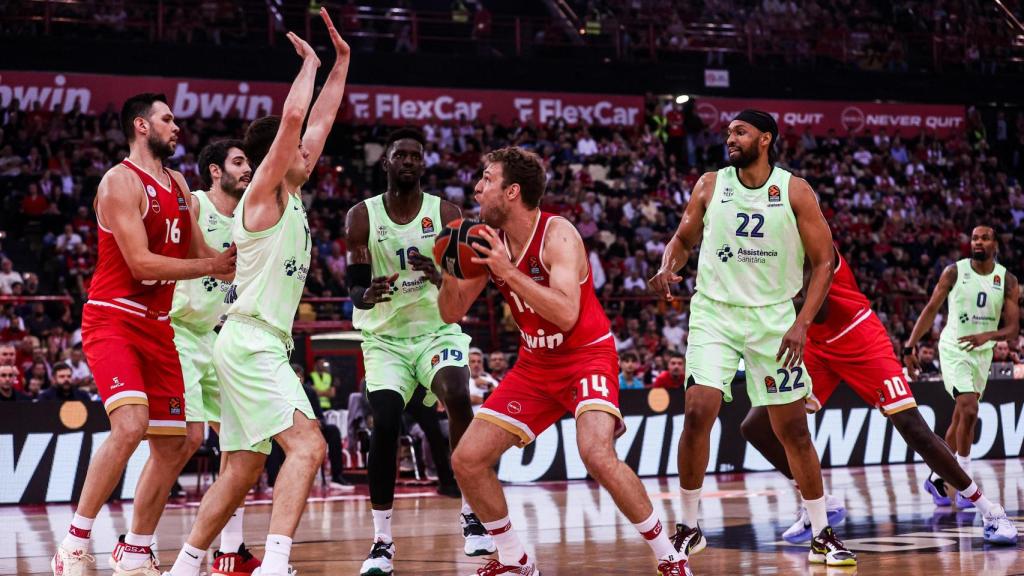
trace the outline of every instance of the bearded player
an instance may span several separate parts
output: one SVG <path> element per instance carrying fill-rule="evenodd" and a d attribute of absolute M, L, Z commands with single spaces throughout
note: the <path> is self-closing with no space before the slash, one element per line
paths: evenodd
<path fill-rule="evenodd" d="M 851 268 L 837 250 L 835 254 L 835 274 L 826 299 L 808 332 L 804 363 L 814 383 L 813 393 L 807 400 L 808 413 L 820 410 L 842 381 L 846 383 L 866 402 L 882 411 L 910 448 L 922 456 L 930 468 L 984 513 L 984 540 L 994 543 L 1014 544 L 1018 532 L 1001 507 L 990 502 L 981 492 L 939 437 L 931 430 L 918 409 L 908 383 L 904 381 L 902 365 L 896 359 L 889 336 L 878 317 L 872 311 L 868 300 L 859 289 Z M 741 427 L 744 438 L 754 446 L 785 476 L 793 478 L 783 447 L 771 432 L 771 424 L 766 409 L 756 406 L 748 414 Z M 783 538 L 792 543 L 803 542 L 811 538 L 811 525 L 806 508 L 801 508 L 796 522 L 783 533 Z M 841 504 L 829 496 L 829 522 L 836 523 L 846 514 Z"/>
<path fill-rule="evenodd" d="M 995 259 L 998 248 L 994 229 L 985 225 L 973 228 L 971 236 L 971 256 L 947 267 L 943 272 L 929 300 L 917 321 L 903 351 L 904 360 L 914 377 L 919 367 L 914 348 L 929 331 L 942 304 L 948 297 L 949 303 L 945 327 L 940 334 L 939 353 L 944 386 L 955 402 L 952 422 L 946 433 L 946 442 L 955 452 L 960 466 L 970 475 L 970 451 L 973 444 L 980 397 L 984 393 L 993 356 L 992 351 L 997 341 L 1015 337 L 1019 330 L 1019 286 L 1017 278 Z M 924 486 L 939 505 L 948 505 L 941 481 L 931 476 Z M 970 495 L 959 492 L 956 498 L 959 508 L 970 508 Z M 939 477 L 945 479 L 940 470 L 933 468 Z M 998 328 L 1002 318 L 1004 327 Z"/>
<path fill-rule="evenodd" d="M 610 492 L 617 505 L 653 549 L 661 576 L 690 574 L 686 564 L 668 538 L 637 475 L 619 460 L 614 448 L 615 432 L 625 430 L 618 406 L 618 360 L 608 320 L 594 292 L 590 267 L 581 237 L 569 221 L 538 209 L 545 187 L 545 169 L 538 155 L 511 146 L 488 154 L 484 173 L 475 190 L 482 220 L 499 231 L 487 227 L 483 234 L 490 247 L 477 247 L 483 256 L 472 261 L 489 267 L 490 275 L 510 306 L 522 336 L 518 362 L 482 406 L 453 455 L 453 466 L 462 491 L 493 538 L 500 556 L 475 572 L 480 576 L 512 575 L 537 576 L 541 573 L 512 528 L 505 499 L 494 468 L 504 452 L 514 446 L 524 447 L 568 412 L 575 415 L 580 456 L 590 475 Z M 439 301 L 442 320 L 453 323 L 461 319 L 487 284 L 488 275 L 461 280 L 444 273 Z"/>
<path fill-rule="evenodd" d="M 115 576 L 157 576 L 150 544 L 176 476 L 190 456 L 186 442 L 184 383 L 169 318 L 176 281 L 207 276 L 229 277 L 234 271 L 235 249 L 217 253 L 205 244 L 187 200 L 188 187 L 180 173 L 165 168 L 163 162 L 173 154 L 179 131 L 164 95 L 147 93 L 130 97 L 121 109 L 121 124 L 129 144 L 129 157 L 106 172 L 99 186 L 95 206 L 99 230 L 99 257 L 82 320 L 83 348 L 111 423 L 111 433 L 93 456 L 68 534 L 50 562 L 54 576 L 82 576 L 93 559 L 87 552 L 94 518 L 120 481 L 128 460 L 144 438 L 149 442 L 150 454 L 137 484 L 131 527 L 118 558 L 112 561 Z"/>

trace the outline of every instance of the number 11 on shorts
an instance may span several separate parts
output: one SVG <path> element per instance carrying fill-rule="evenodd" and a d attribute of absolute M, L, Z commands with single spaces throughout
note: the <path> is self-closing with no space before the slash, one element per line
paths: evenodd
<path fill-rule="evenodd" d="M 607 377 L 602 375 L 591 375 L 593 376 L 581 378 L 580 382 L 582 389 L 582 397 L 589 397 L 591 388 L 595 394 L 599 393 L 604 397 L 608 397 Z"/>

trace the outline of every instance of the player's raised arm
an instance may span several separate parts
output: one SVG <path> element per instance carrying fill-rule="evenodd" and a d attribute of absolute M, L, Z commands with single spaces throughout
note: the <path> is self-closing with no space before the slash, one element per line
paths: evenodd
<path fill-rule="evenodd" d="M 956 263 L 946 266 L 928 302 L 922 311 L 915 324 L 910 336 L 904 345 L 902 353 L 904 363 L 911 372 L 911 378 L 915 377 L 919 367 L 915 348 L 926 333 L 930 331 L 939 310 L 957 281 L 958 273 Z"/>
<path fill-rule="evenodd" d="M 486 264 L 494 276 L 505 280 L 513 292 L 531 307 L 537 315 L 548 320 L 566 332 L 572 329 L 579 317 L 580 303 L 580 271 L 586 266 L 586 253 L 582 241 L 572 225 L 563 219 L 554 219 L 544 242 L 542 258 L 550 272 L 549 286 L 545 287 L 516 268 L 509 258 L 503 242 L 493 230 L 488 228 L 481 234 L 492 248 L 478 246 L 477 250 L 483 254 L 485 258 L 474 258 L 473 262 Z"/>
<path fill-rule="evenodd" d="M 790 182 L 789 191 L 790 202 L 796 219 L 801 241 L 811 268 L 803 305 L 792 326 L 783 337 L 776 359 L 781 360 L 785 357 L 783 364 L 787 369 L 799 365 L 802 361 L 807 329 L 813 321 L 826 298 L 835 268 L 835 251 L 830 230 L 821 211 L 814 193 L 805 179 L 793 177 Z"/>
<path fill-rule="evenodd" d="M 262 160 L 253 175 L 246 198 L 245 212 L 253 211 L 252 220 L 246 213 L 246 226 L 252 224 L 256 230 L 264 227 L 259 225 L 265 220 L 263 211 L 272 212 L 273 218 L 265 218 L 272 223 L 279 219 L 284 206 L 278 202 L 278 189 L 295 155 L 296 147 L 301 145 L 301 131 L 312 97 L 316 72 L 320 62 L 311 46 L 292 32 L 286 35 L 299 56 L 303 58 L 302 66 L 292 85 L 284 103 L 280 124 L 276 135 L 266 155 Z"/>
<path fill-rule="evenodd" d="M 702 175 L 695 185 L 676 232 L 667 244 L 659 271 L 647 282 L 651 291 L 667 300 L 672 300 L 671 285 L 679 282 L 683 279 L 676 274 L 688 263 L 691 250 L 700 241 L 703 231 L 703 220 L 707 205 L 713 194 L 717 176 L 713 171 Z"/>
<path fill-rule="evenodd" d="M 326 8 L 321 7 L 320 14 L 326 26 L 336 53 L 336 58 L 327 79 L 312 108 L 302 140 L 304 147 L 311 157 L 310 167 L 315 166 L 321 154 L 328 136 L 332 128 L 344 94 L 351 55 L 350 47 L 341 36 L 333 24 Z"/>
<path fill-rule="evenodd" d="M 139 209 L 143 200 L 143 192 L 136 187 L 133 177 L 124 170 L 112 170 L 106 174 L 99 185 L 96 200 L 98 214 L 102 215 L 102 224 L 111 231 L 130 271 L 136 280 L 143 281 L 191 279 L 209 275 L 225 275 L 234 273 L 235 261 L 234 254 L 218 254 L 212 258 L 182 259 L 163 256 L 150 251 L 145 227 Z"/>
<path fill-rule="evenodd" d="M 1017 336 L 1019 332 L 1019 299 L 1020 293 L 1018 279 L 1011 273 L 1007 272 L 1006 277 L 1007 284 L 1001 316 L 1003 321 L 1003 326 L 998 330 L 959 337 L 959 342 L 966 346 L 966 350 L 972 350 L 990 341 L 1008 340 Z"/>

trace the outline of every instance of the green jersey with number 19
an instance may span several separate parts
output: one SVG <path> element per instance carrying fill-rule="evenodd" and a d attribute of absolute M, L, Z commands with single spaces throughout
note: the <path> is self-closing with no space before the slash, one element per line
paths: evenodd
<path fill-rule="evenodd" d="M 703 295 L 714 300 L 735 306 L 754 307 L 767 306 L 791 300 L 802 288 L 805 253 L 788 195 L 791 173 L 775 166 L 767 181 L 757 189 L 746 188 L 740 180 L 735 167 L 729 166 L 718 171 L 714 190 L 703 219 L 704 229 L 698 264 L 696 288 Z"/>
<path fill-rule="evenodd" d="M 379 303 L 369 310 L 356 309 L 353 314 L 354 327 L 370 334 L 395 338 L 410 338 L 434 333 L 448 326 L 441 318 L 438 306 L 438 288 L 427 279 L 423 272 L 413 270 L 408 260 L 409 254 L 417 252 L 431 257 L 435 238 L 442 225 L 440 211 L 441 201 L 438 196 L 423 194 L 419 213 L 408 224 L 398 224 L 392 221 L 385 207 L 383 194 L 365 200 L 369 223 L 368 246 L 371 258 L 372 277 L 399 275 L 392 286 L 389 302 Z"/>
<path fill-rule="evenodd" d="M 970 258 L 957 261 L 957 280 L 948 296 L 948 316 L 939 340 L 951 344 L 958 344 L 959 337 L 998 330 L 1002 311 L 1006 281 L 1006 267 L 996 262 L 992 272 L 986 276 L 973 271 Z M 974 350 L 981 351 L 991 350 L 995 345 L 995 341 L 989 341 Z"/>

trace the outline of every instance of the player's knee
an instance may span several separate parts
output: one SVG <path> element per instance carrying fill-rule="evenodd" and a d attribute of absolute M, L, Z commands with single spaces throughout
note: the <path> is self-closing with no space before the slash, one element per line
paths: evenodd
<path fill-rule="evenodd" d="M 470 405 L 470 398 L 468 386 L 463 382 L 451 379 L 443 383 L 443 388 L 445 396 L 445 403 L 447 407 L 457 406 Z"/>
<path fill-rule="evenodd" d="M 189 425 L 187 429 L 187 433 L 183 450 L 186 455 L 186 458 L 190 457 L 202 446 L 204 439 L 204 430 L 202 426 L 193 426 Z"/>
<path fill-rule="evenodd" d="M 108 439 L 127 445 L 135 446 L 142 442 L 145 437 L 148 427 L 148 421 L 140 419 L 123 419 L 116 421 L 111 421 L 111 434 Z"/>
<path fill-rule="evenodd" d="M 960 411 L 960 415 L 961 419 L 969 424 L 975 422 L 977 419 L 979 410 L 977 402 L 962 402 L 958 407 Z"/>
<path fill-rule="evenodd" d="M 322 464 L 324 459 L 327 446 L 322 433 L 317 429 L 311 429 L 311 432 L 304 434 L 304 436 L 286 457 L 295 459 L 300 463 L 311 468 L 319 468 Z"/>
<path fill-rule="evenodd" d="M 780 441 L 785 444 L 791 446 L 808 445 L 812 444 L 810 433 L 805 420 L 792 420 L 794 421 L 784 423 L 775 429 L 775 432 Z"/>
<path fill-rule="evenodd" d="M 691 404 L 687 402 L 684 412 L 685 416 L 684 423 L 684 430 L 689 429 L 695 432 L 709 432 L 714 423 L 715 419 L 712 411 L 707 410 L 706 407 L 702 406 L 698 403 Z"/>
<path fill-rule="evenodd" d="M 451 459 L 451 464 L 456 477 L 460 479 L 472 477 L 485 467 L 486 463 L 479 457 L 479 454 L 474 454 L 471 448 L 466 447 L 464 443 L 461 443 L 452 454 Z"/>
<path fill-rule="evenodd" d="M 611 476 L 618 464 L 618 460 L 616 455 L 613 450 L 610 451 L 603 448 L 591 448 L 581 452 L 581 458 L 588 472 L 593 479 L 602 484 Z"/>
<path fill-rule="evenodd" d="M 747 441 L 756 445 L 756 440 L 759 439 L 759 433 L 762 429 L 759 422 L 750 414 L 742 421 L 740 426 L 741 436 Z"/>

